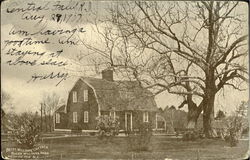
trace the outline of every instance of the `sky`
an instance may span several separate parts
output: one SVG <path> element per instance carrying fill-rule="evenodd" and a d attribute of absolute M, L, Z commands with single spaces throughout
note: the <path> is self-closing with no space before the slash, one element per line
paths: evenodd
<path fill-rule="evenodd" d="M 15 112 L 19 113 L 27 111 L 38 111 L 44 94 L 55 92 L 63 99 L 67 99 L 67 94 L 73 85 L 80 76 L 84 76 L 101 78 L 101 74 L 97 74 L 92 71 L 93 64 L 92 66 L 86 56 L 80 65 L 75 58 L 80 54 L 88 55 L 89 51 L 82 45 L 58 44 L 59 39 L 63 40 L 67 34 L 57 34 L 53 36 L 49 35 L 39 35 L 26 36 L 18 34 L 10 34 L 10 30 L 21 31 L 27 31 L 30 33 L 34 33 L 41 30 L 56 30 L 60 29 L 69 30 L 82 28 L 83 32 L 79 33 L 83 38 L 91 43 L 98 43 L 99 39 L 93 29 L 93 24 L 88 21 L 93 18 L 91 13 L 89 11 L 89 7 L 93 10 L 97 11 L 99 17 L 106 15 L 104 9 L 110 2 L 99 2 L 85 3 L 81 1 L 77 4 L 77 1 L 38 1 L 40 2 L 24 0 L 22 1 L 9 0 L 2 3 L 1 8 L 1 81 L 2 87 L 1 89 L 9 93 L 12 98 L 12 104 L 15 108 Z M 28 65 L 8 65 L 6 62 L 10 60 L 15 61 L 19 56 L 11 56 L 6 54 L 11 48 L 15 48 L 18 50 L 26 51 L 28 50 L 40 52 L 46 52 L 44 56 L 39 57 L 34 55 L 25 55 L 23 60 L 36 60 L 40 62 L 46 61 L 52 57 L 48 55 L 57 51 L 64 50 L 58 57 L 52 59 L 59 62 L 60 61 L 67 62 L 68 66 L 62 67 L 39 65 L 30 66 Z M 219 93 L 215 101 L 215 110 L 221 109 L 229 113 L 235 109 L 235 106 L 239 105 L 242 100 L 248 100 L 248 91 L 241 92 L 228 89 L 225 90 Z M 164 92 L 154 98 L 155 99 L 158 107 L 164 108 L 171 105 L 178 106 L 181 102 L 183 98 Z M 57 86 L 59 79 L 47 80 L 39 80 L 28 82 L 31 79 L 32 75 L 39 74 L 44 75 L 52 72 L 57 73 L 59 72 L 64 73 L 69 72 L 69 77 Z M 9 45 L 5 47 L 6 41 L 20 40 L 29 37 L 35 40 L 44 40 L 49 37 L 50 44 L 42 44 L 22 46 L 20 47 L 16 45 L 14 46 Z M 33 11 L 28 10 L 31 8 L 37 8 L 40 6 L 49 10 Z M 76 6 L 76 9 L 67 11 L 64 7 L 68 7 Z M 64 21 L 59 23 L 56 21 L 58 16 L 58 13 Z M 22 12 L 17 8 L 27 9 Z M 248 13 L 245 6 L 245 11 L 242 13 Z M 7 13 L 7 10 L 13 13 Z M 5 106 L 7 110 L 9 106 Z"/>

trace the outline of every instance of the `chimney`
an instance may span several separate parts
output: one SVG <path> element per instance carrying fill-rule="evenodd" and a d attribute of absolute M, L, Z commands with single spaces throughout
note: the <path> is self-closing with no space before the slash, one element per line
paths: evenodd
<path fill-rule="evenodd" d="M 113 78 L 113 70 L 109 69 L 106 69 L 102 71 L 102 79 L 109 81 L 114 81 Z"/>

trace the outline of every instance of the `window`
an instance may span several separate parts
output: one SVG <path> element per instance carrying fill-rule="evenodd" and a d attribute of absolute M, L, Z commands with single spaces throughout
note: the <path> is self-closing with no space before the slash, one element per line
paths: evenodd
<path fill-rule="evenodd" d="M 116 115 L 115 111 L 111 111 L 110 113 L 110 117 L 114 120 L 115 120 Z"/>
<path fill-rule="evenodd" d="M 55 116 L 56 120 L 56 123 L 60 123 L 60 114 L 58 113 L 57 112 Z"/>
<path fill-rule="evenodd" d="M 84 123 L 88 123 L 89 120 L 88 111 L 84 111 Z"/>
<path fill-rule="evenodd" d="M 148 112 L 144 112 L 143 115 L 143 122 L 148 122 Z"/>
<path fill-rule="evenodd" d="M 75 91 L 73 91 L 73 103 L 76 103 L 77 101 L 77 92 Z"/>
<path fill-rule="evenodd" d="M 77 123 L 77 112 L 73 112 L 73 123 Z"/>
<path fill-rule="evenodd" d="M 84 102 L 88 101 L 88 90 L 84 90 Z"/>

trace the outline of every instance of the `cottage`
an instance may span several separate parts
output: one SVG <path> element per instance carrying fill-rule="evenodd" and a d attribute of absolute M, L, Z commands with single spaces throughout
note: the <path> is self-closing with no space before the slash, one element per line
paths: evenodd
<path fill-rule="evenodd" d="M 112 117 L 118 117 L 120 125 L 120 130 L 132 130 L 137 129 L 141 122 L 146 122 L 151 123 L 153 128 L 157 127 L 156 126 L 156 117 L 157 107 L 152 93 L 147 90 L 142 88 L 137 82 L 133 81 L 114 81 L 113 76 L 113 70 L 104 70 L 102 73 L 102 79 L 93 78 L 85 77 L 79 78 L 73 87 L 70 91 L 68 96 L 67 105 L 61 106 L 55 113 L 55 130 L 72 130 L 74 129 L 86 131 L 92 131 L 96 130 L 97 123 L 96 118 L 101 115 L 108 115 Z"/>

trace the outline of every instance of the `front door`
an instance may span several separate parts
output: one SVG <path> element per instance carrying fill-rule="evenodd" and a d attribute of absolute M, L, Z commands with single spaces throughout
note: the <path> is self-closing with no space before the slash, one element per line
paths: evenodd
<path fill-rule="evenodd" d="M 125 128 L 128 132 L 129 129 L 131 132 L 132 128 L 132 113 L 130 112 L 125 112 Z"/>

